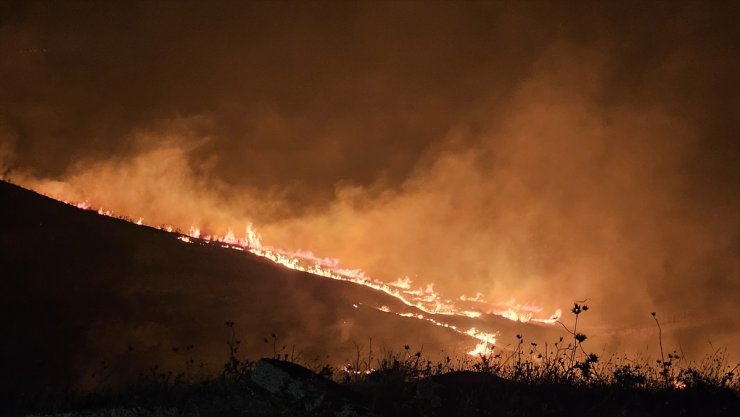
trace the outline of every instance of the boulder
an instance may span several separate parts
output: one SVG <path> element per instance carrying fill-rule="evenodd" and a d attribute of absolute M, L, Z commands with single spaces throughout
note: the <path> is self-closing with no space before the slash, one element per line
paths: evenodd
<path fill-rule="evenodd" d="M 306 368 L 291 362 L 272 359 L 262 359 L 256 363 L 251 376 L 251 381 L 276 397 L 294 403 L 312 414 L 321 415 L 330 415 L 346 417 L 370 417 L 371 415 L 362 407 L 352 403 L 346 394 L 345 389 L 338 384 L 313 372 Z"/>
<path fill-rule="evenodd" d="M 272 359 L 262 359 L 256 363 L 251 376 L 252 382 L 273 394 L 287 397 L 292 400 L 304 403 L 308 411 L 319 408 L 333 391 L 337 391 L 336 383 L 318 375 L 306 368 L 291 362 Z"/>
<path fill-rule="evenodd" d="M 507 383 L 505 379 L 489 373 L 469 371 L 456 371 L 429 377 L 416 381 L 416 399 L 420 413 L 426 416 L 444 416 L 450 414 L 462 405 L 472 408 L 464 410 L 472 415 L 477 414 L 478 408 L 482 400 L 484 403 L 486 397 Z"/>

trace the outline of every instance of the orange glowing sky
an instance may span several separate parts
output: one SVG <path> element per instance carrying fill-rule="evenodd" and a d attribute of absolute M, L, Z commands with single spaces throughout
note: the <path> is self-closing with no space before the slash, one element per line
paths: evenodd
<path fill-rule="evenodd" d="M 391 281 L 405 276 L 452 297 L 480 294 L 495 302 L 537 303 L 549 312 L 588 297 L 593 308 L 591 324 L 604 345 L 625 343 L 623 335 L 654 334 L 650 311 L 660 311 L 672 344 L 703 349 L 709 340 L 740 347 L 740 151 L 738 147 L 738 2 L 631 2 L 609 5 L 586 2 L 405 2 L 217 3 L 181 2 L 107 3 L 4 2 L 0 9 L 0 174 L 16 183 L 67 201 L 84 201 L 145 222 L 221 234 L 253 224 L 269 244 L 341 259 L 342 264 Z"/>

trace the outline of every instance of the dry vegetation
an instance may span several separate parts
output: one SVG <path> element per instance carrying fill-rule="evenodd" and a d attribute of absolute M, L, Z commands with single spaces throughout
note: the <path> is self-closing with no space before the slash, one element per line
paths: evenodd
<path fill-rule="evenodd" d="M 475 416 L 492 414 L 508 416 L 543 415 L 705 415 L 731 416 L 740 413 L 740 389 L 739 364 L 731 365 L 726 362 L 726 349 L 715 349 L 699 363 L 687 361 L 675 352 L 663 353 L 658 317 L 653 313 L 657 326 L 661 359 L 655 360 L 611 356 L 605 359 L 589 352 L 584 344 L 588 336 L 578 331 L 578 317 L 588 310 L 588 305 L 575 303 L 572 311 L 576 319 L 573 329 L 563 326 L 568 335 L 551 344 L 530 342 L 518 334 L 514 349 L 503 351 L 494 347 L 490 354 L 473 357 L 445 358 L 441 361 L 428 360 L 423 353 L 405 345 L 400 351 L 373 352 L 371 339 L 368 350 L 358 346 L 354 362 L 339 368 L 313 361 L 305 361 L 280 347 L 278 335 L 273 334 L 263 340 L 272 350 L 273 359 L 301 364 L 321 377 L 333 380 L 345 395 L 370 415 L 407 416 Z M 193 346 L 173 350 L 173 354 L 183 354 L 186 372 L 176 373 L 153 367 L 142 373 L 137 383 L 123 390 L 111 390 L 103 376 L 97 389 L 82 396 L 68 393 L 26 392 L 7 398 L 4 412 L 13 415 L 110 408 L 175 409 L 181 414 L 208 415 L 326 415 L 337 410 L 311 410 L 264 391 L 251 380 L 255 362 L 243 358 L 239 351 L 240 342 L 234 330 L 234 322 L 228 321 L 228 359 L 219 375 L 197 376 L 193 370 L 197 362 L 188 354 Z M 100 373 L 104 374 L 108 364 L 102 363 Z"/>

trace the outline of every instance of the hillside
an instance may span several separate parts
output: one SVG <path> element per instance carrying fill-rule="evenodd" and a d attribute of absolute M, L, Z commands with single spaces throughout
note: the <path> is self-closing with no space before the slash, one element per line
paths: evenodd
<path fill-rule="evenodd" d="M 0 330 L 4 338 L 0 348 L 2 367 L 7 372 L 1 384 L 16 387 L 26 385 L 89 388 L 102 381 L 113 384 L 129 381 L 153 365 L 179 372 L 206 372 L 220 369 L 229 354 L 225 343 L 232 335 L 223 322 L 234 321 L 236 338 L 240 340 L 240 354 L 252 358 L 283 353 L 304 362 L 348 363 L 355 360 L 358 345 L 367 356 L 371 337 L 374 355 L 408 345 L 433 357 L 460 355 L 474 346 L 477 341 L 432 323 L 393 314 L 403 312 L 421 313 L 383 293 L 362 286 L 291 270 L 249 253 L 234 251 L 204 242 L 189 244 L 177 239 L 179 235 L 82 210 L 4 182 L 0 184 L 0 249 L 3 279 L 0 290 Z M 503 344 L 514 342 L 514 334 L 523 331 L 535 338 L 556 337 L 556 329 L 518 323 L 488 315 L 481 319 L 447 318 L 447 322 L 463 329 L 473 327 L 500 331 Z M 388 306 L 393 313 L 380 312 L 379 306 Z M 192 358 L 193 365 L 184 364 Z"/>

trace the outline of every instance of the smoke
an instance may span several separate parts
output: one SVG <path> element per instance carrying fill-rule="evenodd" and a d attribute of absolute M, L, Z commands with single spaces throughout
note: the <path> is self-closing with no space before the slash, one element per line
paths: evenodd
<path fill-rule="evenodd" d="M 197 136 L 193 127 L 205 121 L 201 118 L 170 120 L 157 131 L 137 132 L 130 137 L 132 151 L 129 155 L 98 159 L 83 158 L 75 162 L 60 179 L 39 179 L 23 171 L 16 172 L 12 180 L 50 196 L 70 202 L 86 202 L 93 205 L 136 220 L 140 218 L 145 223 L 159 226 L 169 225 L 187 231 L 190 226 L 196 226 L 208 233 L 225 234 L 228 229 L 237 225 L 242 228 L 246 219 L 263 217 L 267 213 L 273 215 L 280 212 L 281 199 L 277 192 L 244 188 L 238 191 L 228 186 L 212 172 L 218 156 L 213 154 L 202 158 L 196 153 L 208 143 L 208 138 Z"/>
<path fill-rule="evenodd" d="M 647 313 L 654 310 L 671 313 L 671 324 L 694 327 L 694 333 L 677 341 L 687 348 L 698 340 L 706 348 L 706 337 L 720 337 L 729 327 L 736 338 L 738 322 L 732 318 L 738 295 L 738 231 L 737 224 L 737 197 L 728 205 L 716 205 L 687 173 L 702 143 L 694 128 L 657 105 L 602 108 L 597 99 L 603 92 L 603 81 L 598 79 L 603 59 L 598 55 L 558 44 L 547 51 L 535 66 L 539 70 L 517 88 L 504 115 L 482 113 L 484 118 L 501 121 L 472 133 L 461 127 L 447 139 L 451 149 L 434 154 L 430 163 L 419 166 L 398 191 L 388 191 L 377 197 L 360 187 L 340 187 L 330 208 L 315 215 L 267 225 L 263 230 L 266 237 L 296 247 L 310 247 L 389 278 L 411 269 L 419 282 L 433 282 L 446 295 L 483 293 L 489 301 L 505 302 L 508 298 L 544 305 L 548 311 L 567 306 L 571 300 L 587 298 L 596 306 L 595 326 L 608 330 L 652 326 Z M 562 62 L 562 57 L 581 56 L 579 61 Z M 454 150 L 456 141 L 467 145 Z"/>
<path fill-rule="evenodd" d="M 740 208 L 736 112 L 737 60 L 730 39 L 737 39 L 737 5 L 728 3 L 706 8 L 699 4 L 574 5 L 568 10 L 546 3 L 512 4 L 343 4 L 214 6 L 184 4 L 174 13 L 161 6 L 86 5 L 86 14 L 58 5 L 34 3 L 16 7 L 2 26 L 0 45 L 13 60 L 3 60 L 0 166 L 14 182 L 64 200 L 85 201 L 152 224 L 170 224 L 185 231 L 192 225 L 219 235 L 253 222 L 268 244 L 340 258 L 346 267 L 358 267 L 387 282 L 406 274 L 420 286 L 430 283 L 449 298 L 481 292 L 490 302 L 533 302 L 549 312 L 586 297 L 592 305 L 591 325 L 606 344 L 618 344 L 627 331 L 654 337 L 650 311 L 657 311 L 671 331 L 670 342 L 701 351 L 709 339 L 740 347 L 737 305 L 740 288 Z M 51 18 L 58 13 L 75 17 L 71 23 Z M 635 336 L 631 348 L 645 344 Z"/>

